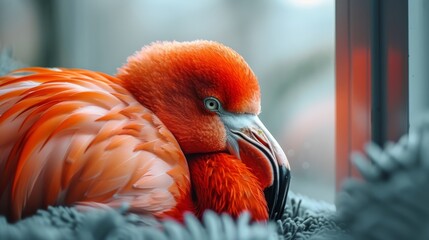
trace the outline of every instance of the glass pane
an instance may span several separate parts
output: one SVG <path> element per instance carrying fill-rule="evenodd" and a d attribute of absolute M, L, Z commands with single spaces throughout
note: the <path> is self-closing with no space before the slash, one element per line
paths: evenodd
<path fill-rule="evenodd" d="M 414 127 L 425 115 L 429 109 L 429 99 L 426 91 L 429 89 L 429 70 L 428 66 L 429 58 L 429 48 L 427 44 L 429 41 L 429 2 L 425 0 L 414 0 L 409 2 L 409 108 L 410 128 Z"/>
<path fill-rule="evenodd" d="M 27 43 L 16 42 L 17 56 L 23 61 L 35 65 L 43 65 L 50 62 L 54 66 L 85 68 L 114 74 L 117 68 L 123 64 L 128 56 L 150 42 L 161 40 L 183 40 L 205 39 L 218 41 L 233 48 L 245 58 L 259 78 L 262 91 L 262 111 L 261 118 L 285 150 L 292 167 L 292 191 L 332 202 L 334 197 L 334 115 L 335 96 L 334 75 L 334 0 L 274 0 L 270 1 L 226 0 L 185 1 L 167 0 L 160 1 L 138 0 L 121 1 L 113 0 L 96 0 L 52 1 L 52 18 L 56 28 L 48 29 L 41 24 L 47 15 L 39 14 L 44 9 L 24 4 L 30 1 L 16 0 L 25 7 L 39 13 L 37 22 L 30 19 L 20 19 L 26 27 L 41 30 L 21 40 L 19 34 L 9 36 L 14 30 L 14 24 L 1 24 L 8 28 L 9 42 L 29 40 L 35 36 L 44 35 L 40 39 L 54 41 L 55 45 L 38 44 L 32 47 L 33 52 L 18 50 Z M 56 49 L 48 61 L 42 61 L 45 52 L 52 48 Z M 9 22 L 13 23 L 21 14 L 8 14 Z M 11 1 L 0 0 L 4 4 Z"/>

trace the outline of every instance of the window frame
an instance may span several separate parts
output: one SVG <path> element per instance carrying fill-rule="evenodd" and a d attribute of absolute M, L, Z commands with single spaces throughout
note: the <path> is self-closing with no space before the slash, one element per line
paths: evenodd
<path fill-rule="evenodd" d="M 372 141 L 382 146 L 388 141 L 396 141 L 402 135 L 408 132 L 409 123 L 408 102 L 408 0 L 336 0 L 336 101 L 336 185 L 337 191 L 345 179 L 352 176 L 358 177 L 358 173 L 351 163 L 350 158 L 351 153 L 355 151 L 362 151 L 366 143 Z"/>

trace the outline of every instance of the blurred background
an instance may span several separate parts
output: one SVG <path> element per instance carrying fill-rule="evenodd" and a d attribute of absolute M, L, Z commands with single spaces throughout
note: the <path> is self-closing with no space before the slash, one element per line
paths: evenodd
<path fill-rule="evenodd" d="M 0 47 L 12 47 L 14 57 L 25 64 L 38 66 L 83 68 L 115 74 L 117 68 L 125 62 L 127 57 L 145 45 L 154 41 L 167 40 L 185 41 L 199 39 L 215 40 L 233 48 L 245 58 L 259 78 L 262 92 L 262 108 L 261 119 L 286 152 L 292 168 L 292 191 L 330 202 L 334 201 L 335 182 L 334 147 L 335 104 L 334 51 L 335 11 L 334 0 L 190 0 L 186 1 L 166 0 L 27 0 L 0 0 Z"/>

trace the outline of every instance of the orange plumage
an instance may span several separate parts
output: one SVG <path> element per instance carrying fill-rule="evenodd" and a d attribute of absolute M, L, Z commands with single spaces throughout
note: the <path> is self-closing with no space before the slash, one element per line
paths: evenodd
<path fill-rule="evenodd" d="M 105 205 L 118 208 L 123 202 L 129 202 L 131 212 L 149 214 L 162 218 L 168 216 L 181 219 L 184 212 L 190 211 L 201 215 L 206 208 L 236 216 L 244 210 L 249 210 L 256 221 L 279 217 L 286 197 L 289 181 L 289 166 L 283 152 L 256 116 L 260 110 L 259 87 L 255 76 L 241 57 L 230 49 L 214 42 L 197 41 L 181 43 L 157 43 L 143 49 L 134 56 L 120 69 L 116 77 L 93 71 L 72 69 L 25 68 L 0 78 L 0 212 L 15 220 L 51 205 L 72 205 L 98 207 Z"/>
<path fill-rule="evenodd" d="M 260 220 L 264 220 L 268 219 L 267 205 L 261 185 L 251 171 L 243 162 L 228 154 L 224 153 L 215 153 L 211 154 L 199 155 L 191 158 L 189 162 L 189 167 L 192 174 L 192 181 L 198 183 L 193 185 L 196 197 L 199 200 L 195 204 L 197 215 L 201 215 L 205 209 L 211 209 L 217 212 L 228 212 L 234 216 L 238 215 L 245 209 L 251 212 L 254 219 Z"/>

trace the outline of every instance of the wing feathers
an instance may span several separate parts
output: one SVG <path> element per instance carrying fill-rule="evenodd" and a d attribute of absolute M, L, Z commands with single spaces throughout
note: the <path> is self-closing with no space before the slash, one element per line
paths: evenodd
<path fill-rule="evenodd" d="M 24 214 L 30 214 L 39 208 L 57 204 L 75 204 L 90 205 L 94 202 L 111 206 L 118 206 L 124 201 L 129 201 L 135 211 L 160 214 L 173 208 L 184 191 L 169 191 L 173 189 L 182 189 L 190 191 L 189 174 L 185 158 L 173 136 L 152 112 L 141 105 L 123 88 L 118 84 L 119 80 L 104 74 L 82 70 L 29 68 L 19 70 L 7 76 L 0 78 L 0 130 L 2 134 L 0 140 L 0 213 L 7 213 L 17 219 Z M 13 205 L 10 209 L 5 205 L 9 202 Z"/>

